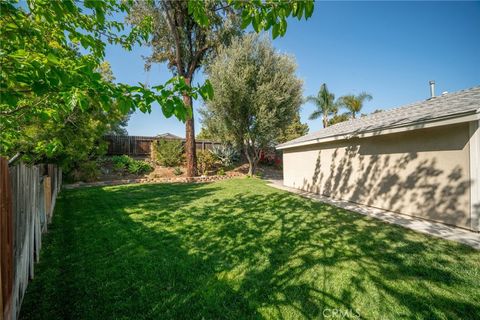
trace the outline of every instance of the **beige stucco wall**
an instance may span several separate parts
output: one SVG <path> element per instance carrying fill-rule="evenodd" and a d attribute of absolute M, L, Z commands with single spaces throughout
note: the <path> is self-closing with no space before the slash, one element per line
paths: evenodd
<path fill-rule="evenodd" d="M 425 218 L 463 227 L 470 228 L 469 128 L 468 123 L 459 124 L 359 139 L 353 139 L 294 148 L 283 150 L 284 172 L 284 185 L 318 193 L 335 198 L 368 205 L 401 213 Z"/>

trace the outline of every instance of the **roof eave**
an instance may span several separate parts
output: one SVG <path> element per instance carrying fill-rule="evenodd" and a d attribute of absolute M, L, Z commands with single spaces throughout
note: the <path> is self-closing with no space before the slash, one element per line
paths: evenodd
<path fill-rule="evenodd" d="M 427 121 L 415 122 L 398 126 L 391 126 L 369 131 L 365 131 L 360 133 L 354 133 L 338 135 L 322 138 L 313 139 L 288 145 L 280 145 L 275 148 L 278 150 L 283 150 L 303 146 L 323 143 L 341 140 L 347 140 L 353 138 L 362 138 L 402 132 L 436 127 L 465 122 L 480 120 L 480 108 L 478 109 L 464 114 L 451 116 L 444 118 Z"/>

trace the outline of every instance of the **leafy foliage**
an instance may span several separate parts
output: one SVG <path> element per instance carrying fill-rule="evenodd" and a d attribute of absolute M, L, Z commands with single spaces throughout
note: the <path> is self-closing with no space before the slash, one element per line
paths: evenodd
<path fill-rule="evenodd" d="M 251 25 L 256 32 L 265 31 L 272 29 L 272 38 L 285 35 L 287 28 L 287 18 L 291 16 L 296 17 L 299 21 L 303 18 L 308 19 L 313 14 L 314 8 L 314 0 L 296 1 L 276 1 L 274 0 L 260 1 L 227 0 L 225 5 L 221 1 L 217 1 L 218 5 L 222 5 L 226 8 L 232 8 L 241 14 L 242 23 L 241 26 L 244 29 Z M 208 14 L 208 2 L 193 0 L 188 0 L 188 12 L 193 15 L 198 24 L 203 27 L 207 27 L 212 23 L 212 19 Z"/>
<path fill-rule="evenodd" d="M 201 150 L 197 151 L 197 158 L 199 169 L 202 174 L 203 175 L 207 175 L 208 171 L 210 171 L 213 167 L 216 162 L 216 159 L 212 152 L 208 150 Z"/>
<path fill-rule="evenodd" d="M 337 114 L 332 116 L 329 120 L 329 125 L 333 125 L 342 122 L 347 121 L 351 118 L 350 117 L 348 114 L 344 113 L 342 114 Z"/>
<path fill-rule="evenodd" d="M 215 145 L 213 146 L 211 151 L 214 156 L 219 160 L 224 167 L 226 167 L 230 166 L 236 161 L 238 161 L 238 154 L 236 149 L 229 145 L 223 144 L 221 145 Z"/>
<path fill-rule="evenodd" d="M 199 133 L 197 134 L 196 139 L 203 140 L 212 140 L 216 137 L 213 136 L 215 135 L 210 132 L 208 128 L 202 126 L 202 127 Z"/>
<path fill-rule="evenodd" d="M 208 101 L 205 108 L 202 112 L 203 122 L 208 128 L 224 137 L 223 140 L 242 147 L 250 166 L 250 174 L 254 173 L 260 151 L 274 145 L 280 135 L 287 127 L 298 112 L 301 103 L 302 81 L 295 76 L 296 64 L 292 57 L 276 52 L 268 38 L 260 38 L 256 35 L 250 34 L 233 42 L 229 47 L 222 47 L 217 57 L 207 69 L 207 73 L 211 82 L 215 89 L 215 94 L 212 100 Z"/>
<path fill-rule="evenodd" d="M 122 155 L 120 156 L 112 156 L 111 159 L 114 169 L 121 171 L 126 170 L 133 159 L 130 157 L 126 155 Z"/>
<path fill-rule="evenodd" d="M 136 109 L 146 112 L 151 111 L 151 104 L 156 101 L 160 104 L 166 117 L 175 116 L 184 122 L 192 113 L 183 105 L 182 95 L 200 95 L 207 100 L 212 88 L 208 83 L 201 88 L 193 88 L 185 83 L 183 77 L 175 77 L 163 84 L 148 88 L 142 85 L 136 86 L 115 83 L 101 76 L 101 67 L 107 42 L 121 45 L 127 49 L 147 39 L 150 33 L 150 23 L 147 18 L 126 33 L 122 23 L 105 19 L 117 13 L 129 12 L 131 1 L 119 2 L 111 0 L 86 1 L 80 5 L 71 0 L 59 1 L 29 0 L 20 6 L 13 0 L 0 1 L 0 24 L 1 42 L 0 57 L 2 67 L 0 73 L 1 84 L 0 119 L 0 154 L 7 156 L 19 151 L 19 140 L 29 138 L 24 134 L 32 124 L 39 126 L 46 124 L 51 126 L 58 125 L 72 114 L 77 118 L 79 113 L 86 114 L 81 118 L 88 118 L 91 114 L 109 113 L 113 106 L 124 114 Z M 56 155 L 61 149 L 57 140 L 62 138 L 56 137 L 49 142 L 42 141 L 30 146 L 29 152 L 49 157 Z"/>
<path fill-rule="evenodd" d="M 283 143 L 297 138 L 306 135 L 309 131 L 309 127 L 307 123 L 301 123 L 300 118 L 299 112 L 297 112 L 293 118 L 291 122 L 278 137 L 277 140 L 278 143 Z"/>
<path fill-rule="evenodd" d="M 80 168 L 83 163 L 90 161 L 104 154 L 107 148 L 105 141 L 101 138 L 105 133 L 122 130 L 122 125 L 125 120 L 125 116 L 119 109 L 114 107 L 105 112 L 92 101 L 83 112 L 78 106 L 70 110 L 57 110 L 55 118 L 48 118 L 42 121 L 36 117 L 29 119 L 22 119 L 23 123 L 21 134 L 10 143 L 12 149 L 23 154 L 23 160 L 29 162 L 54 162 L 60 164 L 66 173 L 76 167 Z M 107 67 L 103 69 L 101 75 L 108 74 L 109 68 L 108 63 L 103 63 Z"/>
<path fill-rule="evenodd" d="M 115 156 L 111 157 L 112 165 L 113 163 L 113 168 L 117 171 L 122 172 L 126 171 L 132 174 L 140 174 L 149 172 L 153 169 L 150 164 L 140 160 L 136 160 L 126 155 L 122 155 L 120 156 Z"/>
<path fill-rule="evenodd" d="M 329 116 L 333 114 L 334 116 L 338 111 L 338 104 L 335 100 L 335 95 L 329 91 L 327 86 L 324 82 L 321 86 L 319 91 L 316 96 L 308 96 L 305 100 L 306 102 L 310 102 L 314 104 L 317 109 L 310 115 L 309 119 L 312 120 L 319 119 L 317 118 L 322 117 L 323 126 L 325 129 L 329 124 Z"/>
<path fill-rule="evenodd" d="M 181 167 L 175 167 L 173 172 L 174 174 L 174 175 L 178 176 L 183 174 L 183 171 L 179 168 Z"/>
<path fill-rule="evenodd" d="M 128 168 L 128 172 L 132 174 L 139 174 L 146 173 L 152 171 L 153 167 L 152 169 L 151 165 L 144 161 L 138 160 L 134 160 L 129 164 Z"/>
<path fill-rule="evenodd" d="M 357 95 L 350 94 L 348 95 L 342 96 L 339 100 L 340 105 L 348 110 L 350 116 L 354 119 L 355 119 L 357 114 L 360 113 L 363 107 L 364 102 L 372 100 L 374 98 L 369 93 L 363 92 Z"/>
<path fill-rule="evenodd" d="M 167 167 L 174 167 L 178 166 L 182 164 L 184 160 L 184 150 L 182 142 L 183 141 L 177 140 L 159 139 L 154 145 L 154 151 L 156 155 L 156 161 L 161 165 Z"/>
<path fill-rule="evenodd" d="M 94 160 L 87 160 L 89 161 L 84 161 L 80 163 L 72 170 L 67 173 L 67 180 L 78 181 L 91 182 L 97 180 L 100 174 L 100 171 L 98 162 Z"/>

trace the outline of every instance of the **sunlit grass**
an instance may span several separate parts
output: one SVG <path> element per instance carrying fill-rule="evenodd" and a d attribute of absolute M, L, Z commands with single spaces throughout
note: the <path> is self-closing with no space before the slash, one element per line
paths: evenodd
<path fill-rule="evenodd" d="M 35 278 L 29 286 L 22 309 L 22 319 L 167 319 L 320 318 L 332 318 L 333 312 L 353 318 L 380 319 L 416 318 L 480 319 L 480 252 L 456 243 L 437 239 L 277 190 L 256 179 L 235 179 L 209 184 L 157 185 L 136 185 L 63 191 L 57 206 L 53 223 L 46 238 L 40 262 L 35 269 Z"/>

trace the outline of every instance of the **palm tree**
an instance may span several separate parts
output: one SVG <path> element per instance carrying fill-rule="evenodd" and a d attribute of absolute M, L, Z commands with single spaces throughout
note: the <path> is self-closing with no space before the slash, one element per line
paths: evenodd
<path fill-rule="evenodd" d="M 363 107 L 363 105 L 364 101 L 368 101 L 372 100 L 372 96 L 369 93 L 363 92 L 358 95 L 356 95 L 356 96 L 352 94 L 343 96 L 339 99 L 339 104 L 349 110 L 349 114 L 351 115 L 353 119 L 355 119 L 357 114 L 360 113 L 360 112 Z"/>
<path fill-rule="evenodd" d="M 328 118 L 330 114 L 336 114 L 338 111 L 338 107 L 335 101 L 335 95 L 329 92 L 326 83 L 322 84 L 318 93 L 316 96 L 308 96 L 305 100 L 305 102 L 311 102 L 316 106 L 316 110 L 310 115 L 309 119 L 312 120 L 318 119 L 322 115 L 322 119 L 324 128 L 328 126 L 329 122 Z"/>

